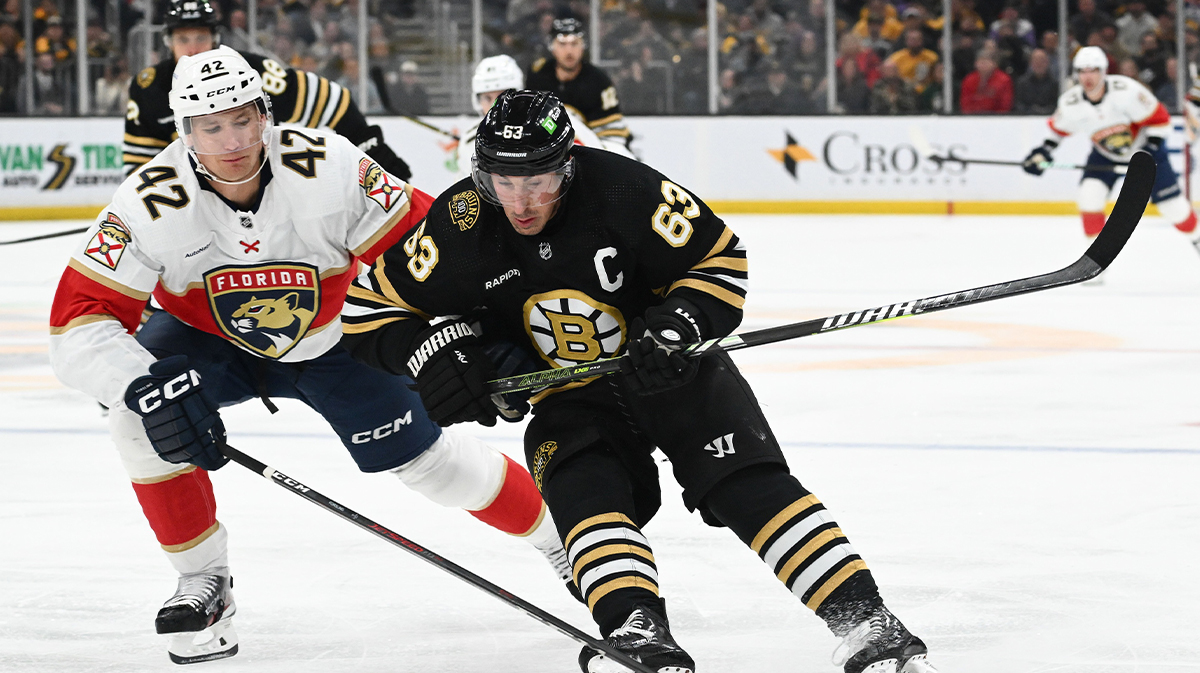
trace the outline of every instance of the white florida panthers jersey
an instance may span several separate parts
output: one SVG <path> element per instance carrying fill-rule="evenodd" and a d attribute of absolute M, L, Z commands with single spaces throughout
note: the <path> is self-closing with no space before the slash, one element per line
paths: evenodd
<path fill-rule="evenodd" d="M 1098 152 L 1115 162 L 1126 163 L 1134 152 L 1145 144 L 1146 136 L 1166 137 L 1170 128 L 1170 117 L 1166 109 L 1145 86 L 1133 79 L 1118 75 L 1108 75 L 1105 79 L 1106 90 L 1100 102 L 1094 104 L 1086 98 L 1081 85 L 1074 85 L 1060 96 L 1057 109 L 1049 120 L 1050 129 L 1059 137 L 1077 134 L 1087 134 Z"/>
<path fill-rule="evenodd" d="M 221 337 L 260 357 L 292 362 L 312 359 L 331 349 L 341 337 L 340 311 L 359 262 L 370 264 L 424 216 L 433 199 L 386 172 L 344 138 L 325 130 L 274 128 L 257 206 L 243 208 L 231 205 L 195 174 L 184 146 L 178 140 L 127 178 L 77 247 L 60 282 L 51 313 L 51 361 L 60 380 L 110 405 L 121 399 L 129 382 L 146 373 L 152 357 L 131 337 L 151 293 L 164 309 L 193 327 Z"/>

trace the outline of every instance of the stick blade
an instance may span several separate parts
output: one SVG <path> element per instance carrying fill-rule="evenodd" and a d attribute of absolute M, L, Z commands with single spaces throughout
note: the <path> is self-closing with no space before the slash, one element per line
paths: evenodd
<path fill-rule="evenodd" d="M 1156 165 L 1152 156 L 1144 151 L 1138 151 L 1131 158 L 1125 180 L 1113 210 L 1100 234 L 1084 254 L 1103 270 L 1109 266 L 1122 249 L 1141 219 L 1149 201 L 1156 177 Z"/>
<path fill-rule="evenodd" d="M 921 157 L 926 159 L 930 159 L 935 155 L 935 151 L 919 127 L 914 124 L 909 126 L 909 133 L 910 141 Z"/>

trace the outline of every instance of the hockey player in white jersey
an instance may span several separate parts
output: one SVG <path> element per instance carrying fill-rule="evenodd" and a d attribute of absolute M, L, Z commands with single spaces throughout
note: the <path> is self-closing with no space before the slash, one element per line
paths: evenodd
<path fill-rule="evenodd" d="M 58 379 L 109 406 L 111 435 L 147 520 L 179 577 L 177 591 L 156 616 L 156 631 L 173 635 L 168 649 L 173 662 L 188 663 L 232 656 L 239 646 L 229 620 L 235 612 L 224 525 L 217 520 L 209 472 L 228 462 L 221 451 L 225 430 L 217 408 L 259 397 L 273 410 L 270 397 L 298 398 L 329 421 L 362 472 L 393 472 L 405 484 L 441 505 L 461 508 L 501 531 L 526 538 L 547 555 L 563 580 L 570 576 L 563 549 L 532 478 L 522 466 L 470 436 L 445 433 L 430 419 L 407 378 L 389 375 L 354 361 L 338 343 L 343 331 L 340 314 L 360 261 L 369 264 L 424 218 L 432 199 L 387 172 L 343 137 L 323 130 L 276 128 L 260 77 L 236 51 L 225 47 L 181 59 L 170 94 L 179 137 L 121 185 L 69 262 L 58 287 L 51 314 L 51 362 Z M 163 306 L 134 338 L 133 331 L 151 293 Z"/>
<path fill-rule="evenodd" d="M 1136 150 L 1144 149 L 1154 156 L 1157 166 L 1156 180 L 1151 198 L 1161 213 L 1200 248 L 1196 216 L 1191 205 L 1183 194 L 1176 174 L 1169 162 L 1164 142 L 1172 124 L 1168 111 L 1139 81 L 1120 75 L 1105 75 L 1109 60 L 1100 47 L 1080 48 L 1073 60 L 1073 67 L 1079 82 L 1060 96 L 1057 109 L 1049 120 L 1050 136 L 1025 159 L 1023 169 L 1030 174 L 1041 175 L 1060 139 L 1072 134 L 1087 134 L 1094 145 L 1086 163 L 1090 168 L 1084 171 L 1077 199 L 1085 234 L 1090 238 L 1096 237 L 1104 226 L 1106 198 L 1120 175 L 1105 167 L 1125 165 Z"/>
<path fill-rule="evenodd" d="M 507 89 L 524 89 L 524 73 L 514 59 L 506 54 L 483 58 L 477 66 L 472 79 L 473 104 L 481 117 L 489 110 L 498 96 Z M 576 132 L 575 145 L 604 149 L 631 158 L 636 158 L 627 148 L 622 137 L 606 142 L 587 126 L 578 114 L 570 108 L 565 108 Z M 460 137 L 456 155 L 457 175 L 460 180 L 471 175 L 471 159 L 474 155 L 477 125 L 473 125 Z"/>

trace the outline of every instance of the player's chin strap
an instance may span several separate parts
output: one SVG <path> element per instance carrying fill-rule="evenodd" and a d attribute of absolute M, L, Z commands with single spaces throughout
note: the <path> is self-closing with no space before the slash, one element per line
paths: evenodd
<path fill-rule="evenodd" d="M 1112 213 L 1100 233 L 1083 255 L 1071 265 L 1051 273 L 930 297 L 713 339 L 689 346 L 682 352 L 689 357 L 698 357 L 712 353 L 730 351 L 870 324 L 896 318 L 933 312 L 1078 283 L 1096 277 L 1109 266 L 1121 250 L 1139 222 L 1149 201 L 1156 174 L 1155 159 L 1146 151 L 1137 151 L 1130 160 L 1128 172 Z M 570 366 L 539 371 L 489 381 L 489 393 L 498 394 L 536 390 L 620 371 L 623 355 Z"/>

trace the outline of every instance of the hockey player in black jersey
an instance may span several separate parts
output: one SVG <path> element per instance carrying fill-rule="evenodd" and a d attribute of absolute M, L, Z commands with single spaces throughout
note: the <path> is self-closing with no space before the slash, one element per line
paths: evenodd
<path fill-rule="evenodd" d="M 686 506 L 712 525 L 728 527 L 842 640 L 837 659 L 847 673 L 931 673 L 925 646 L 884 606 L 871 573 L 824 506 L 793 475 L 749 386 L 727 354 L 687 360 L 678 351 L 689 343 L 730 334 L 741 321 L 747 283 L 747 258 L 739 239 L 700 199 L 651 168 L 612 153 L 575 146 L 566 111 L 550 93 L 510 90 L 503 93 L 479 126 L 473 174 L 445 191 L 431 206 L 424 223 L 384 254 L 349 293 L 342 341 L 356 358 L 390 372 L 412 374 L 430 417 L 443 425 L 471 421 L 493 424 L 498 413 L 520 415 L 524 402 L 490 398 L 486 384 L 497 372 L 480 344 L 511 343 L 508 362 L 519 349 L 539 370 L 629 354 L 620 375 L 589 379 L 538 392 L 529 399 L 535 413 L 524 434 L 527 463 L 565 542 L 577 589 L 609 643 L 663 673 L 692 672 L 695 663 L 670 634 L 652 549 L 642 529 L 661 505 L 657 469 L 651 453 L 656 446 L 669 457 Z M 584 673 L 625 670 L 586 647 L 579 658 Z"/>
<path fill-rule="evenodd" d="M 171 0 L 165 15 L 164 43 L 173 51 L 171 57 L 141 71 L 130 84 L 123 149 L 126 174 L 130 174 L 155 156 L 175 138 L 174 119 L 167 100 L 177 60 L 186 55 L 194 55 L 219 47 L 219 25 L 215 10 L 209 0 Z M 389 173 L 407 182 L 411 177 L 411 168 L 384 142 L 380 126 L 369 124 L 345 88 L 319 75 L 286 67 L 274 60 L 257 54 L 241 53 L 262 78 L 265 92 L 270 95 L 276 119 L 284 123 L 330 128 L 356 145 Z"/>
<path fill-rule="evenodd" d="M 616 87 L 604 71 L 584 59 L 585 42 L 583 24 L 575 18 L 555 19 L 549 37 L 549 48 L 553 59 L 539 59 L 531 65 L 525 85 L 528 89 L 552 92 L 566 106 L 574 110 L 606 145 L 617 144 L 630 148 L 632 137 L 620 109 Z"/>

